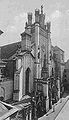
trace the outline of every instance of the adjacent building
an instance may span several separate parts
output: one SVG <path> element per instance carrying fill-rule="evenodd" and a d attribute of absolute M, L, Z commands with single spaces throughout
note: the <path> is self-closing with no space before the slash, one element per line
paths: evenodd
<path fill-rule="evenodd" d="M 52 76 L 53 76 L 55 80 L 54 79 L 55 83 L 54 83 L 56 87 L 54 91 L 57 91 L 56 92 L 56 95 L 59 100 L 61 96 L 64 91 L 63 82 L 63 74 L 65 66 L 64 61 L 64 51 L 57 46 L 53 47 L 55 46 L 52 46 L 52 51 L 51 49 L 52 53 L 51 51 L 52 57 Z M 54 92 L 53 93 L 55 94 Z M 54 95 L 53 94 L 53 96 L 54 96 Z"/>
<path fill-rule="evenodd" d="M 65 91 L 69 91 L 69 61 L 68 59 L 65 63 L 65 67 L 63 75 L 63 81 L 64 89 Z"/>
<path fill-rule="evenodd" d="M 61 93 L 61 95 L 64 90 L 63 83 L 63 74 L 65 66 L 64 61 L 64 51 L 58 47 L 56 46 L 55 45 L 54 52 L 56 56 L 57 63 L 57 67 L 55 68 L 59 69 L 55 72 L 57 72 L 56 75 L 58 74 L 58 75 L 60 79 L 60 83 Z"/>

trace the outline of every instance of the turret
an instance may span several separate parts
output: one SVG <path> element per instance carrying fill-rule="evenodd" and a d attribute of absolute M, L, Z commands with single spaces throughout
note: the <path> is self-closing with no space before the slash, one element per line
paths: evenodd
<path fill-rule="evenodd" d="M 27 33 L 28 32 L 23 32 L 21 35 L 21 51 L 30 51 L 31 49 L 31 34 Z"/>
<path fill-rule="evenodd" d="M 41 5 L 41 14 L 43 14 L 43 5 Z"/>
<path fill-rule="evenodd" d="M 41 10 L 40 19 L 40 23 L 41 27 L 45 28 L 45 15 L 43 13 L 43 6 L 41 6 Z"/>
<path fill-rule="evenodd" d="M 28 14 L 28 22 L 25 23 L 25 32 L 26 32 L 30 34 L 31 34 L 31 30 L 32 20 L 32 13 L 30 11 Z"/>
<path fill-rule="evenodd" d="M 40 13 L 39 9 L 35 9 L 35 22 L 38 22 L 39 23 L 40 14 L 38 13 Z"/>
<path fill-rule="evenodd" d="M 32 25 L 32 13 L 28 13 L 28 25 Z"/>
<path fill-rule="evenodd" d="M 47 22 L 47 32 L 50 33 L 51 22 Z"/>

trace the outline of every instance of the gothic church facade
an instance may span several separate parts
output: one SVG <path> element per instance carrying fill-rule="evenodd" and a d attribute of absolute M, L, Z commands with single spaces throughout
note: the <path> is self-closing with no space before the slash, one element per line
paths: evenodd
<path fill-rule="evenodd" d="M 21 34 L 21 41 L 19 42 L 4 46 L 2 46 L 0 50 L 1 50 L 1 60 L 4 62 L 6 62 L 5 67 L 1 67 L 2 70 L 1 71 L 4 77 L 3 78 L 3 79 L 8 77 L 9 79 L 11 78 L 13 82 L 12 86 L 13 90 L 13 100 L 18 101 L 25 95 L 31 94 L 34 90 L 34 82 L 35 78 L 40 79 L 42 76 L 42 70 L 44 62 L 44 57 L 45 55 L 46 63 L 45 62 L 48 71 L 48 75 L 46 76 L 50 76 L 51 74 L 51 61 L 50 57 L 51 49 L 50 29 L 50 22 L 47 22 L 45 25 L 45 14 L 43 12 L 43 6 L 41 6 L 41 12 L 39 9 L 35 9 L 35 21 L 36 22 L 32 23 L 32 13 L 28 13 L 28 22 L 26 22 L 25 29 L 26 30 L 22 33 Z"/>

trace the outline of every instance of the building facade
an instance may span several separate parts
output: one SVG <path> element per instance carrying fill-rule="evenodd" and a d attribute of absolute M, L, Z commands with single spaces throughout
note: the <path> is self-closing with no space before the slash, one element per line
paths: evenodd
<path fill-rule="evenodd" d="M 53 47 L 52 45 L 52 57 L 53 55 L 52 59 L 53 57 L 52 62 L 52 74 L 53 74 L 57 84 L 56 83 L 57 91 L 58 98 L 60 98 L 62 93 L 63 93 L 64 89 L 63 84 L 63 75 L 65 66 L 64 63 L 64 51 L 57 46 Z"/>
<path fill-rule="evenodd" d="M 68 59 L 65 63 L 65 67 L 63 75 L 63 81 L 64 89 L 65 91 L 69 91 L 69 61 Z"/>
<path fill-rule="evenodd" d="M 42 83 L 41 88 L 42 89 L 40 92 L 40 90 L 39 91 L 42 95 L 43 90 L 44 92 L 45 97 L 48 99 L 48 105 L 49 107 L 48 90 L 48 85 L 46 81 L 49 76 L 50 76 L 51 66 L 50 55 L 51 47 L 50 30 L 50 22 L 47 22 L 45 25 L 45 15 L 43 12 L 43 6 L 41 6 L 41 12 L 39 9 L 35 9 L 35 21 L 36 22 L 32 23 L 32 13 L 28 13 L 28 22 L 26 22 L 25 29 L 26 30 L 22 33 L 21 34 L 21 41 L 16 43 L 11 44 L 4 46 L 3 45 L 0 49 L 0 58 L 1 62 L 0 65 L 1 79 L 0 83 L 1 89 L 3 92 L 2 88 L 2 84 L 4 88 L 5 89 L 3 94 L 5 95 L 1 95 L 1 99 L 5 100 L 10 99 L 12 98 L 14 102 L 19 101 L 21 101 L 22 97 L 26 95 L 28 95 L 32 96 L 35 91 L 35 85 L 34 86 L 35 79 L 42 79 L 43 81 L 43 71 L 46 70 L 47 70 L 46 74 L 46 78 L 45 83 Z M 40 98 L 43 99 L 40 95 L 37 95 L 37 98 L 38 108 L 40 103 L 41 104 L 39 100 Z M 41 85 L 36 85 L 38 88 L 38 90 L 40 86 Z M 3 84 L 3 83 L 5 80 L 5 88 Z M 10 84 L 8 85 L 10 86 L 6 86 L 6 83 Z M 8 92 L 5 91 L 8 89 Z M 2 79 L 3 77 L 3 81 Z M 40 82 L 39 84 L 41 84 Z M 13 98 L 12 96 L 13 94 Z M 6 95 L 6 99 L 5 97 Z M 3 96 L 3 99 L 2 97 Z"/>
<path fill-rule="evenodd" d="M 32 13 L 28 13 L 28 22 L 26 22 L 25 26 L 25 30 L 22 34 L 21 32 L 21 40 L 22 41 L 18 42 L 4 46 L 3 45 L 0 49 L 0 77 L 1 75 L 0 85 L 1 91 L 3 91 L 0 95 L 1 99 L 5 100 L 13 98 L 11 99 L 15 102 L 16 102 L 20 101 L 21 103 L 23 97 L 27 95 L 31 96 L 32 105 L 35 109 L 33 111 L 35 110 L 36 112 L 36 108 L 35 106 L 37 106 L 37 114 L 35 111 L 35 118 L 36 116 L 40 117 L 40 112 L 40 110 L 42 114 L 41 115 L 43 115 L 42 111 L 45 113 L 52 107 L 53 91 L 55 91 L 55 89 L 53 85 L 55 85 L 55 79 L 56 75 L 61 79 L 57 82 L 56 86 L 58 84 L 60 90 L 60 83 L 62 83 L 62 76 L 64 68 L 64 51 L 57 47 L 58 46 L 54 47 L 51 45 L 51 41 L 50 34 L 51 34 L 50 29 L 51 23 L 49 22 L 48 21 L 45 25 L 45 15 L 43 12 L 43 6 L 41 6 L 41 10 L 37 9 L 35 9 L 35 21 L 36 22 L 32 23 Z M 57 68 L 59 68 L 58 73 L 57 75 L 56 67 Z M 29 110 L 29 106 L 28 105 L 28 109 L 27 112 Z M 5 82 L 5 88 L 4 85 L 4 81 Z M 60 91 L 58 94 L 59 94 L 60 97 Z M 8 92 L 6 92 L 7 90 L 8 88 Z M 34 95 L 34 99 L 33 101 L 33 97 Z M 7 83 L 9 84 L 6 85 L 6 83 Z M 56 58 L 54 56 L 55 54 Z M 55 63 L 57 62 L 57 64 Z M 4 88 L 3 90 L 3 86 Z M 17 104 L 19 104 L 18 102 Z M 56 60 L 57 58 L 57 61 Z"/>

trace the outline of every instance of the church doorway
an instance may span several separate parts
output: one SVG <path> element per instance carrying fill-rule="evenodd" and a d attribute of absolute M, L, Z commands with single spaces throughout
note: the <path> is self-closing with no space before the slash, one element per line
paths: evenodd
<path fill-rule="evenodd" d="M 26 72 L 25 73 L 26 76 L 25 81 L 25 94 L 28 95 L 29 93 L 29 87 L 30 75 L 31 71 L 30 68 L 27 68 Z"/>

